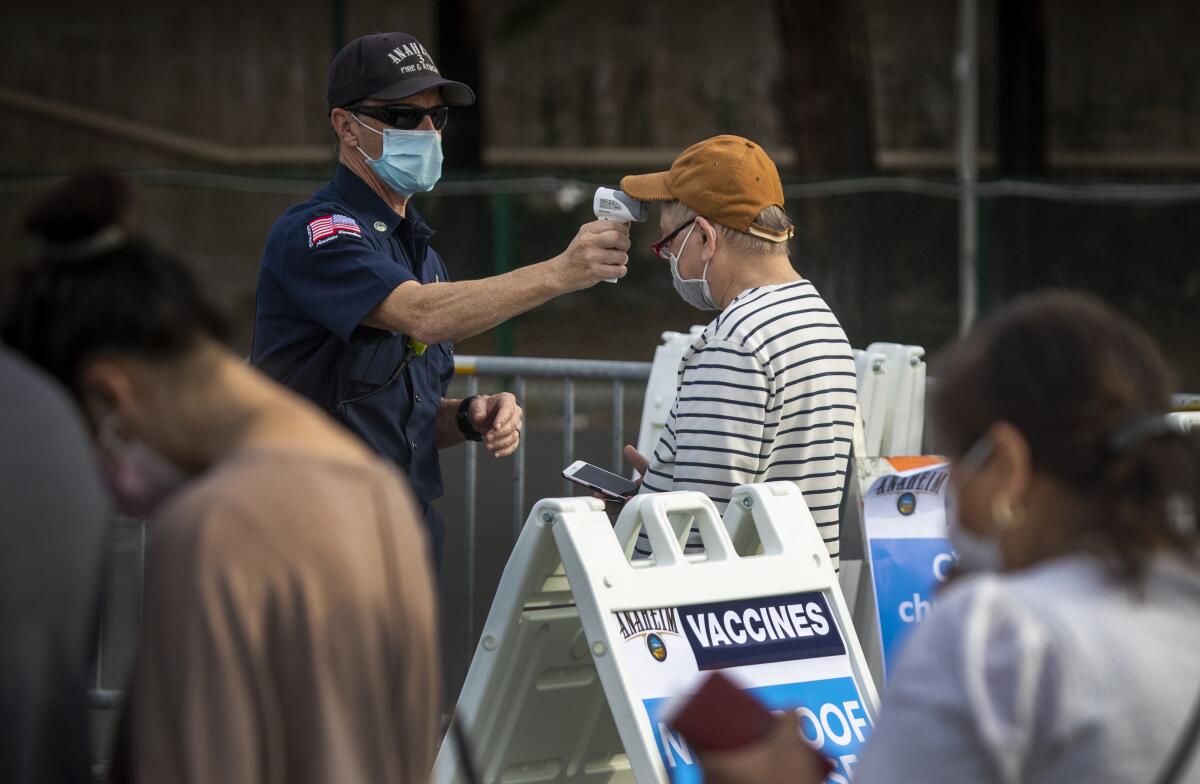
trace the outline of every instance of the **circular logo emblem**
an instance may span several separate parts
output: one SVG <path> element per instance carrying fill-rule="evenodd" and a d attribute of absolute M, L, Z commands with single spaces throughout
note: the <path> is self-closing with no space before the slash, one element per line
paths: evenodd
<path fill-rule="evenodd" d="M 917 500 L 915 494 L 910 491 L 906 491 L 899 496 L 897 500 L 897 510 L 903 515 L 907 516 L 912 514 L 916 510 Z"/>
<path fill-rule="evenodd" d="M 373 224 L 375 229 L 380 232 L 385 232 L 387 229 L 387 224 L 382 221 L 377 221 Z"/>
<path fill-rule="evenodd" d="M 658 634 L 652 633 L 646 636 L 646 642 L 649 652 L 656 661 L 663 662 L 667 657 L 667 650 L 664 642 Z"/>

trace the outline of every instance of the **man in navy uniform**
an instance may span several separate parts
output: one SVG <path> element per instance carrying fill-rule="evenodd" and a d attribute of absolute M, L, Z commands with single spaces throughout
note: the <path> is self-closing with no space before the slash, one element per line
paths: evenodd
<path fill-rule="evenodd" d="M 562 294 L 626 275 L 628 224 L 602 221 L 584 224 L 563 253 L 551 259 L 483 280 L 451 282 L 444 263 L 430 245 L 433 232 L 410 203 L 412 195 L 433 189 L 441 173 L 441 135 L 451 108 L 471 105 L 475 96 L 468 86 L 442 77 L 427 50 L 412 35 L 384 32 L 353 40 L 336 55 L 330 67 L 327 95 L 330 121 L 338 142 L 338 166 L 332 182 L 284 213 L 273 225 L 265 247 L 259 279 L 252 362 L 274 378 L 317 403 L 406 472 L 428 525 L 435 563 L 441 563 L 444 525 L 431 504 L 443 491 L 437 450 L 468 440 L 481 441 L 496 458 L 512 454 L 518 448 L 523 414 L 512 394 L 476 395 L 461 401 L 444 397 L 453 374 L 452 343 L 479 333 Z"/>

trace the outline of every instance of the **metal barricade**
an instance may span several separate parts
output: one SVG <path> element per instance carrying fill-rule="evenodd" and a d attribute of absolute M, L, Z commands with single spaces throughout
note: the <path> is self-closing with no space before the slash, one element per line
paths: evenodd
<path fill-rule="evenodd" d="M 609 380 L 612 384 L 612 404 L 611 465 L 620 466 L 622 458 L 625 383 L 630 382 L 646 383 L 652 364 L 644 362 L 589 360 L 561 358 L 543 358 L 459 355 L 455 359 L 455 374 L 466 377 L 466 395 L 478 394 L 480 377 L 512 378 L 512 391 L 520 403 L 524 404 L 527 378 L 562 379 L 563 420 L 562 466 L 575 458 L 575 422 L 576 380 Z M 476 494 L 478 448 L 476 443 L 467 443 L 465 453 L 464 488 L 465 576 L 465 648 L 468 662 L 472 652 L 471 643 L 474 639 L 476 534 Z M 526 471 L 526 453 L 523 446 L 514 453 L 512 522 L 515 541 L 527 514 L 525 493 Z M 563 495 L 570 495 L 572 485 L 563 479 Z M 521 439 L 528 443 L 528 421 Z"/>

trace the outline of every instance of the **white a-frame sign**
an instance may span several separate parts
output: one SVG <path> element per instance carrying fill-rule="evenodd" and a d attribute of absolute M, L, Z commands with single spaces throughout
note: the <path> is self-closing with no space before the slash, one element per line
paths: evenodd
<path fill-rule="evenodd" d="M 481 779 L 489 783 L 701 781 L 693 752 L 663 721 L 665 702 L 692 689 L 707 672 L 720 669 L 774 710 L 798 710 L 805 735 L 837 765 L 831 781 L 846 781 L 876 717 L 877 697 L 825 547 L 797 487 L 783 482 L 738 487 L 723 522 L 710 500 L 696 492 L 642 494 L 629 501 L 614 530 L 599 500 L 582 497 L 543 500 L 534 507 L 506 568 L 456 709 L 471 740 Z M 436 784 L 465 781 L 450 735 L 438 755 L 433 778 Z M 702 534 L 705 554 L 685 556 L 679 544 L 694 524 Z M 630 560 L 637 533 L 644 526 L 655 554 L 650 560 Z"/>

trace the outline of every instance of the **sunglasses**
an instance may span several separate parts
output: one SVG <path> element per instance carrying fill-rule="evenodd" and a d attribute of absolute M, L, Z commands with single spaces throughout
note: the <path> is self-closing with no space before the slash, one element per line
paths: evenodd
<path fill-rule="evenodd" d="M 651 247 L 655 255 L 664 260 L 668 260 L 668 247 L 671 242 L 682 230 L 686 228 L 694 222 L 696 218 L 692 218 L 685 222 L 669 233 L 660 239 L 652 243 Z"/>
<path fill-rule="evenodd" d="M 402 104 L 387 106 L 358 106 L 350 107 L 349 111 L 373 118 L 387 125 L 400 130 L 415 130 L 427 115 L 430 119 L 435 129 L 440 131 L 446 126 L 448 119 L 449 107 L 444 105 L 427 108 L 413 105 Z"/>

